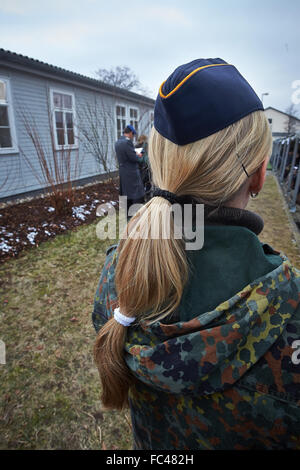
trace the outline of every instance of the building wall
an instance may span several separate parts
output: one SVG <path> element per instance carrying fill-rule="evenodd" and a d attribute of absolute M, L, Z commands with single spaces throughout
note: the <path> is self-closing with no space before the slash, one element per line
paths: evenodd
<path fill-rule="evenodd" d="M 114 148 L 114 143 L 116 139 L 116 120 L 115 105 L 121 101 L 129 110 L 130 106 L 138 108 L 141 128 L 149 132 L 150 111 L 154 108 L 132 100 L 109 95 L 93 91 L 77 85 L 68 85 L 59 80 L 42 78 L 33 74 L 2 67 L 0 69 L 0 77 L 9 79 L 13 109 L 13 114 L 17 140 L 17 152 L 7 153 L 0 152 L 0 199 L 13 195 L 40 189 L 48 186 L 47 180 L 43 177 L 35 148 L 26 130 L 26 121 L 31 123 L 32 127 L 36 129 L 43 149 L 49 161 L 53 161 L 51 139 L 51 118 L 50 93 L 51 89 L 67 93 L 72 93 L 75 99 L 76 135 L 78 142 L 78 147 L 71 151 L 72 162 L 71 179 L 76 180 L 105 173 L 103 166 L 97 160 L 93 151 L 94 146 L 86 142 L 93 139 L 93 130 L 98 129 L 98 135 L 102 137 L 99 146 L 108 156 L 109 167 L 111 171 L 116 170 L 116 162 Z"/>
<path fill-rule="evenodd" d="M 286 128 L 288 116 L 274 109 L 265 109 L 265 114 L 268 119 L 272 119 L 272 123 L 270 125 L 273 134 L 274 133 L 282 133 L 282 134 L 286 133 Z M 297 132 L 300 132 L 300 122 L 299 122 L 296 127 Z"/>
<path fill-rule="evenodd" d="M 46 83 L 33 76 L 27 76 L 0 68 L 0 77 L 9 79 L 13 119 L 15 126 L 17 151 L 5 154 L 3 148 L 0 154 L 0 193 L 1 197 L 11 194 L 27 191 L 40 187 L 33 173 L 38 169 L 37 162 L 34 156 L 34 149 L 29 137 L 26 134 L 24 126 L 24 115 L 27 120 L 31 114 L 39 125 L 39 129 L 41 141 L 48 145 L 50 136 L 46 96 Z M 24 156 L 30 159 L 28 165 Z M 31 163 L 34 169 L 29 168 Z"/>

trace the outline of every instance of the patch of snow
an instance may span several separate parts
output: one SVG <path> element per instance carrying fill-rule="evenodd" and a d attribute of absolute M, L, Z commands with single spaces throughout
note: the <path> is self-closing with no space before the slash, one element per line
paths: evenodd
<path fill-rule="evenodd" d="M 54 212 L 55 210 L 56 209 L 50 206 L 48 209 L 48 212 Z"/>
<path fill-rule="evenodd" d="M 43 227 L 47 226 L 49 224 L 47 223 L 43 223 L 42 226 Z"/>
<path fill-rule="evenodd" d="M 117 202 L 115 201 L 111 201 L 109 202 L 113 205 L 117 205 Z"/>
<path fill-rule="evenodd" d="M 6 233 L 6 228 L 4 227 L 0 227 L 0 234 L 3 234 L 8 237 L 13 237 L 14 235 L 13 233 L 7 232 Z"/>
<path fill-rule="evenodd" d="M 60 226 L 62 229 L 66 229 L 66 227 L 62 224 L 60 224 Z"/>
<path fill-rule="evenodd" d="M 35 231 L 33 232 L 28 233 L 27 238 L 30 242 L 31 244 L 35 244 L 35 238 L 37 234 L 37 232 Z"/>
<path fill-rule="evenodd" d="M 45 234 L 49 236 L 52 234 L 47 230 L 44 230 Z"/>
<path fill-rule="evenodd" d="M 83 205 L 75 207 L 72 208 L 73 217 L 75 217 L 81 220 L 85 220 L 85 216 L 84 214 L 88 215 L 89 213 L 90 215 L 90 211 L 85 209 L 86 205 L 86 204 Z"/>
<path fill-rule="evenodd" d="M 13 249 L 12 248 L 12 247 L 8 245 L 3 241 L 1 242 L 0 243 L 0 250 L 2 250 L 4 252 L 8 252 Z"/>

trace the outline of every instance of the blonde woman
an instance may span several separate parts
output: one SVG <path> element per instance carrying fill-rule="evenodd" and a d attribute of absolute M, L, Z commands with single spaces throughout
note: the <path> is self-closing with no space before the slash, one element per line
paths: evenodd
<path fill-rule="evenodd" d="M 258 236 L 263 228 L 263 221 L 258 215 L 245 209 L 250 197 L 254 197 L 261 191 L 272 146 L 272 139 L 261 101 L 235 67 L 221 59 L 199 59 L 178 67 L 160 87 L 155 107 L 154 125 L 149 142 L 149 157 L 155 189 L 151 200 L 139 210 L 128 226 L 129 235 L 109 250 L 96 294 L 93 321 L 98 333 L 94 353 L 101 380 L 103 405 L 114 410 L 130 406 L 133 427 L 134 449 L 300 449 L 300 274 L 283 254 L 260 242 Z M 204 244 L 200 250 L 187 250 L 184 237 L 174 237 L 173 213 L 170 208 L 188 202 L 194 206 L 204 204 Z M 151 228 L 162 234 L 171 225 L 170 238 L 151 238 Z M 138 230 L 146 236 L 134 237 Z"/>

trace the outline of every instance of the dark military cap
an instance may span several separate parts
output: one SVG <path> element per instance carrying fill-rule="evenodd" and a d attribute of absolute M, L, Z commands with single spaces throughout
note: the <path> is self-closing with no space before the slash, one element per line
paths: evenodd
<path fill-rule="evenodd" d="M 180 66 L 162 83 L 155 103 L 154 122 L 154 127 L 162 136 L 179 145 L 185 145 L 211 135 L 237 121 L 254 111 L 263 110 L 263 104 L 249 84 L 234 66 L 219 58 L 213 59 L 198 59 Z"/>
<path fill-rule="evenodd" d="M 135 128 L 131 125 L 130 124 L 126 126 L 125 130 L 128 129 L 135 135 L 137 134 Z"/>

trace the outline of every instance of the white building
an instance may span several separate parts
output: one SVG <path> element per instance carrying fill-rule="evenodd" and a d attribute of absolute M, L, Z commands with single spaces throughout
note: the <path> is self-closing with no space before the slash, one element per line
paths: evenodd
<path fill-rule="evenodd" d="M 279 110 L 272 107 L 269 107 L 265 109 L 266 118 L 267 116 L 272 132 L 273 140 L 289 135 L 287 131 L 287 126 L 289 119 L 293 119 L 295 123 L 295 132 L 300 134 L 300 120 L 284 112 Z"/>

